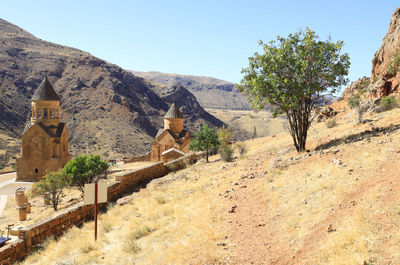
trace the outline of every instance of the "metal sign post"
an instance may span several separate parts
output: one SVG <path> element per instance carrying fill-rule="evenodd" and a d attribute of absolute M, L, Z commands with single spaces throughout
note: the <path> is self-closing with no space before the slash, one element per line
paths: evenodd
<path fill-rule="evenodd" d="M 95 236 L 95 241 L 97 241 L 97 219 L 98 203 L 98 184 L 96 181 L 95 186 L 95 205 L 94 220 L 95 226 L 94 230 Z"/>
<path fill-rule="evenodd" d="M 97 182 L 95 183 L 85 184 L 84 189 L 84 203 L 85 205 L 89 205 L 94 204 L 94 223 L 95 227 L 94 228 L 95 240 L 97 240 L 97 223 L 98 207 L 98 203 L 103 203 L 107 202 L 107 183 L 105 182 Z"/>

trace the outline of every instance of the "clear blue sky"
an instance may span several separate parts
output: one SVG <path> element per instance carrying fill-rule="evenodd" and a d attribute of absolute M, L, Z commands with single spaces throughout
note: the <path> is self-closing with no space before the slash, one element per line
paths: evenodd
<path fill-rule="evenodd" d="M 300 1 L 285 1 L 281 0 L 267 1 L 227 1 L 223 0 L 181 1 L 104 1 L 74 0 L 64 1 L 17 0 L 13 1 L 2 1 L 0 9 L 0 17 L 25 29 L 41 39 L 81 49 L 126 69 L 141 71 L 159 71 L 163 72 L 211 76 L 233 82 L 239 82 L 241 78 L 240 69 L 247 65 L 249 56 L 259 49 L 257 40 L 269 41 L 279 35 L 283 36 L 309 26 L 324 40 L 330 34 L 333 40 L 343 40 L 345 44 L 344 51 L 350 53 L 351 65 L 349 78 L 353 81 L 364 75 L 369 76 L 371 72 L 371 60 L 387 31 L 391 16 L 399 2 L 394 0 Z"/>

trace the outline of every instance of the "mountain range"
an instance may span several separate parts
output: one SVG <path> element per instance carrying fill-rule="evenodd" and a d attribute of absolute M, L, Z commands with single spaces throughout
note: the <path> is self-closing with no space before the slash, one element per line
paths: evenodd
<path fill-rule="evenodd" d="M 17 154 L 19 140 L 26 120 L 30 118 L 30 99 L 46 74 L 61 99 L 61 120 L 67 124 L 70 137 L 69 142 L 70 150 L 73 155 L 84 153 L 96 153 L 110 159 L 134 156 L 148 151 L 156 133 L 163 125 L 163 117 L 172 102 L 176 102 L 181 109 L 185 117 L 185 126 L 193 133 L 203 122 L 213 126 L 220 126 L 224 123 L 205 111 L 194 95 L 181 85 L 161 85 L 137 76 L 131 72 L 78 49 L 72 48 L 41 40 L 28 32 L 0 18 L 0 168 L 5 166 L 10 157 Z"/>
<path fill-rule="evenodd" d="M 210 77 L 175 74 L 171 74 L 152 71 L 150 72 L 145 72 L 131 71 L 136 75 L 155 82 L 166 85 L 179 85 L 183 86 L 196 96 L 199 102 L 204 108 L 219 109 L 225 109 L 248 110 L 251 108 L 246 95 L 235 89 L 234 84 L 229 82 Z"/>

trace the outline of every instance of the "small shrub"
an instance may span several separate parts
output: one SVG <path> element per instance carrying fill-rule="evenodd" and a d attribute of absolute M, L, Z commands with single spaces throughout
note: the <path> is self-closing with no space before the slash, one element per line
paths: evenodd
<path fill-rule="evenodd" d="M 90 241 L 87 241 L 82 244 L 81 243 L 80 250 L 81 252 L 86 254 L 97 249 L 95 244 L 94 243 Z"/>
<path fill-rule="evenodd" d="M 173 172 L 177 171 L 176 165 L 172 163 L 171 164 L 167 164 L 166 167 L 168 170 L 168 172 Z"/>
<path fill-rule="evenodd" d="M 125 251 L 126 252 L 131 254 L 132 253 L 137 253 L 142 250 L 141 249 L 138 245 L 137 243 L 134 239 L 126 238 L 123 244 L 123 248 Z"/>
<path fill-rule="evenodd" d="M 115 202 L 111 202 L 109 203 L 108 203 L 106 207 L 108 212 L 110 209 L 111 211 L 112 207 L 113 209 L 116 204 Z"/>
<path fill-rule="evenodd" d="M 229 145 L 231 142 L 233 137 L 232 134 L 231 130 L 223 125 L 217 132 L 219 141 L 220 141 L 221 145 Z"/>
<path fill-rule="evenodd" d="M 400 51 L 398 51 L 393 57 L 391 61 L 389 62 L 388 67 L 388 73 L 394 75 L 400 70 Z"/>
<path fill-rule="evenodd" d="M 245 144 L 243 143 L 238 143 L 237 146 L 240 156 L 244 156 L 247 152 L 247 148 Z"/>
<path fill-rule="evenodd" d="M 109 222 L 103 222 L 101 225 L 102 228 L 105 233 L 110 232 L 112 229 L 112 224 Z"/>
<path fill-rule="evenodd" d="M 156 196 L 155 199 L 157 203 L 161 205 L 161 204 L 165 204 L 167 201 L 165 198 L 165 197 L 160 196 Z"/>
<path fill-rule="evenodd" d="M 337 124 L 336 119 L 330 119 L 326 121 L 326 127 L 328 128 L 332 128 L 336 126 Z"/>
<path fill-rule="evenodd" d="M 154 231 L 156 229 L 153 229 L 146 225 L 142 226 L 141 226 L 136 229 L 130 234 L 127 236 L 131 239 L 133 239 L 137 240 L 143 237 L 148 235 Z"/>
<path fill-rule="evenodd" d="M 229 145 L 224 145 L 219 148 L 219 153 L 221 157 L 221 159 L 227 162 L 231 162 L 233 159 L 233 150 L 231 146 Z"/>
<path fill-rule="evenodd" d="M 385 96 L 383 97 L 382 98 L 380 104 L 381 109 L 384 111 L 386 111 L 394 108 L 398 106 L 398 102 L 396 100 L 393 96 Z"/>
<path fill-rule="evenodd" d="M 348 104 L 351 109 L 355 109 L 358 115 L 358 118 L 357 123 L 360 124 L 363 122 L 363 115 L 366 110 L 366 107 L 361 104 L 361 98 L 359 94 L 355 94 L 357 95 L 353 95 L 348 101 Z"/>

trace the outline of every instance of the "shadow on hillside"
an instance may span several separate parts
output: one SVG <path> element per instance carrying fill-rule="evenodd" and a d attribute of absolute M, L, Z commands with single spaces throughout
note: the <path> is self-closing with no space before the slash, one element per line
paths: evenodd
<path fill-rule="evenodd" d="M 343 144 L 352 143 L 368 139 L 373 137 L 377 137 L 383 134 L 387 133 L 391 133 L 400 129 L 400 124 L 396 124 L 396 125 L 391 124 L 390 126 L 378 128 L 380 127 L 378 127 L 371 130 L 366 130 L 362 132 L 355 134 L 349 135 L 341 138 L 335 139 L 326 143 L 320 145 L 316 147 L 316 151 L 327 149 Z"/>

